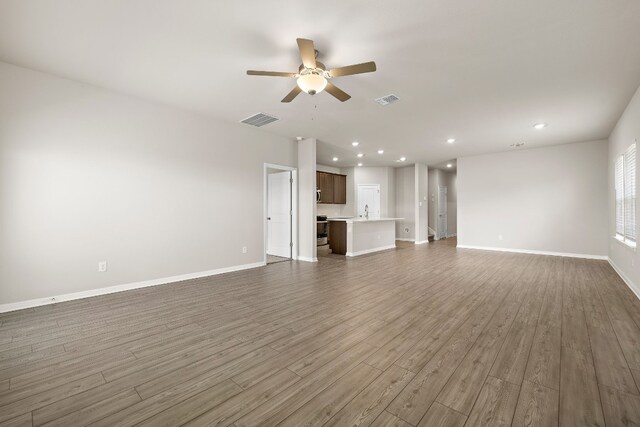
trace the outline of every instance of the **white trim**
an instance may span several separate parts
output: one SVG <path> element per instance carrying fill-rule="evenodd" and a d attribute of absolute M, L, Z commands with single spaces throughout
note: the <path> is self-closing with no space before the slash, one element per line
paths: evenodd
<path fill-rule="evenodd" d="M 395 240 L 402 241 L 406 241 L 415 242 L 415 239 L 413 238 L 404 238 L 396 237 Z"/>
<path fill-rule="evenodd" d="M 162 278 L 136 282 L 72 293 L 5 304 L 0 305 L 0 313 L 2 313 L 62 302 L 109 294 L 142 288 L 173 283 L 193 279 L 249 269 L 266 266 L 264 262 L 254 263 L 234 266 L 205 271 L 194 273 L 190 273 Z"/>
<path fill-rule="evenodd" d="M 416 241 L 415 244 L 418 245 L 424 244 L 428 243 L 428 240 L 423 240 L 421 241 Z"/>
<path fill-rule="evenodd" d="M 632 282 L 623 272 L 613 261 L 610 257 L 607 260 L 614 270 L 631 290 L 636 296 L 639 300 L 640 298 L 640 287 L 639 287 Z"/>
<path fill-rule="evenodd" d="M 396 248 L 396 244 L 392 244 L 394 245 L 391 245 L 380 247 L 369 249 L 364 250 L 356 252 L 348 252 L 347 251 L 346 256 L 351 257 L 377 252 Z"/>
<path fill-rule="evenodd" d="M 313 258 L 309 257 L 298 256 L 297 259 L 298 261 L 311 262 L 318 262 L 318 258 L 317 257 Z"/>
<path fill-rule="evenodd" d="M 456 248 L 463 249 L 469 249 L 484 250 L 506 252 L 520 253 L 541 255 L 556 256 L 576 258 L 607 260 L 609 256 L 584 254 L 568 253 L 545 251 L 532 250 L 518 249 L 504 248 L 488 247 L 478 246 L 462 245 L 458 244 Z"/>

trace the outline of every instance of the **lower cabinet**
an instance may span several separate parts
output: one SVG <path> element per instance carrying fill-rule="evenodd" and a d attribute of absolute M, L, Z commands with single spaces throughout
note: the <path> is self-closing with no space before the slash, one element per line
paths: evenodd
<path fill-rule="evenodd" d="M 330 234 L 329 245 L 332 252 L 334 254 L 346 255 L 347 249 L 347 223 L 344 221 L 330 221 L 329 226 Z"/>

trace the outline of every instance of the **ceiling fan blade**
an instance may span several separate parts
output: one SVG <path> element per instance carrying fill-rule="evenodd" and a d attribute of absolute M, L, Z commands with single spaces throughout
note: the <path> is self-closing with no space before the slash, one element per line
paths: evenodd
<path fill-rule="evenodd" d="M 293 90 L 282 99 L 281 102 L 286 103 L 291 102 L 298 94 L 302 92 L 302 90 L 296 85 Z"/>
<path fill-rule="evenodd" d="M 335 97 L 342 102 L 344 102 L 351 98 L 351 96 L 334 85 L 330 82 L 327 82 L 325 89 L 330 94 Z"/>
<path fill-rule="evenodd" d="M 337 77 L 357 74 L 364 73 L 373 72 L 377 70 L 375 62 L 371 61 L 369 62 L 346 66 L 333 69 L 329 72 L 332 77 Z"/>
<path fill-rule="evenodd" d="M 316 64 L 314 42 L 311 40 L 298 38 L 297 42 L 304 67 L 314 69 L 312 68 L 316 68 Z"/>
<path fill-rule="evenodd" d="M 286 77 L 290 77 L 292 78 L 296 77 L 296 73 L 281 72 L 265 71 L 247 70 L 247 75 L 266 76 Z"/>

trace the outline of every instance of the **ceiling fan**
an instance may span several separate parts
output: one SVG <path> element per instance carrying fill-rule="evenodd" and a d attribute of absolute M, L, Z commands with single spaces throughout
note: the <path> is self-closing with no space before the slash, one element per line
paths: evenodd
<path fill-rule="evenodd" d="M 352 97 L 334 85 L 328 80 L 333 78 L 376 71 L 376 65 L 374 61 L 336 68 L 327 71 L 325 65 L 316 60 L 318 52 L 314 47 L 314 42 L 311 40 L 298 38 L 297 42 L 302 60 L 298 73 L 247 70 L 247 75 L 284 77 L 297 78 L 297 86 L 286 96 L 280 101 L 286 103 L 291 102 L 300 92 L 304 91 L 310 95 L 314 95 L 325 90 L 333 96 L 342 102 L 346 101 Z"/>

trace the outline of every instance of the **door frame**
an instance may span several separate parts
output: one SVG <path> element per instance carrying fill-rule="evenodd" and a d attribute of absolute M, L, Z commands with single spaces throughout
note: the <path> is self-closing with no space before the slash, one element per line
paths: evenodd
<path fill-rule="evenodd" d="M 263 170 L 263 263 L 267 265 L 268 233 L 268 173 L 268 169 L 276 169 L 284 172 L 289 171 L 291 175 L 292 182 L 290 187 L 291 191 L 291 244 L 291 260 L 298 260 L 298 223 L 297 219 L 298 213 L 297 186 L 297 168 L 288 166 L 266 163 L 264 163 Z"/>
<path fill-rule="evenodd" d="M 445 185 L 438 185 L 437 199 L 436 210 L 436 233 L 435 240 L 439 240 L 448 237 L 448 187 Z M 445 227 L 444 234 L 441 234 L 440 225 L 440 217 L 439 219 L 440 211 L 440 194 L 442 190 L 444 190 L 445 196 L 445 203 L 444 207 L 445 211 L 444 221 Z"/>

